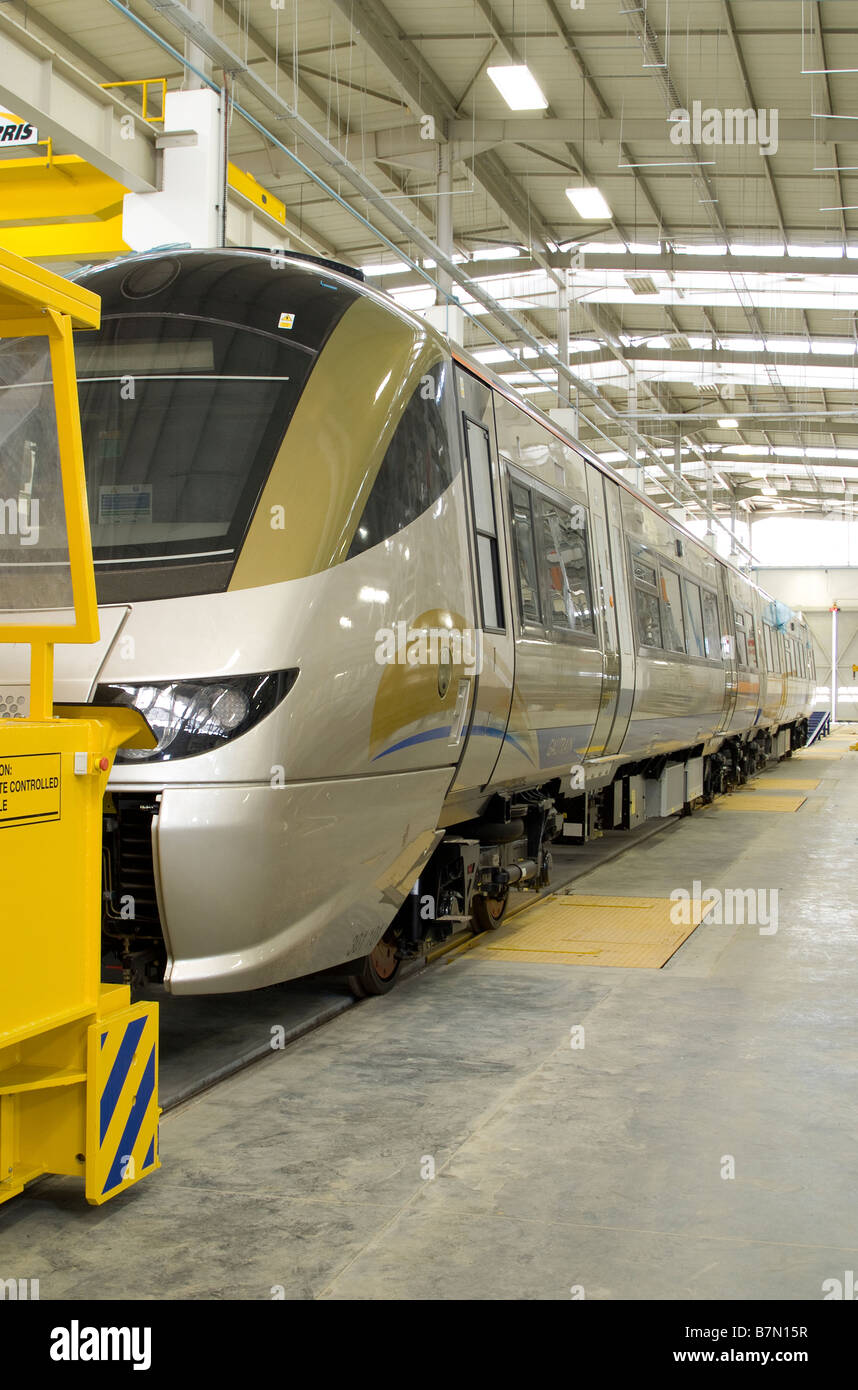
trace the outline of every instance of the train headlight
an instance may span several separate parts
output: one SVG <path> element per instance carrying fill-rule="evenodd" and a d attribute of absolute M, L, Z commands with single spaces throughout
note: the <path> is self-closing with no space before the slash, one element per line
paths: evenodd
<path fill-rule="evenodd" d="M 158 741 L 156 748 L 151 750 L 119 749 L 116 763 L 154 762 L 185 758 L 209 751 L 245 733 L 276 707 L 292 687 L 297 676 L 297 670 L 277 672 L 210 680 L 102 684 L 97 687 L 94 704 L 120 705 L 135 708 L 144 715 Z"/>

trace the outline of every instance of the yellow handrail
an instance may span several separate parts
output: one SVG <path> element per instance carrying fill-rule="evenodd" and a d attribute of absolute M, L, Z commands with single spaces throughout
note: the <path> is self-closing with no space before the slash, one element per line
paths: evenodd
<path fill-rule="evenodd" d="M 167 78 L 145 78 L 110 82 L 100 84 L 103 89 L 135 87 L 142 87 L 142 119 L 148 123 L 163 123 L 165 114 L 165 103 L 167 87 Z M 148 114 L 149 87 L 158 87 L 161 91 L 161 99 L 160 114 L 152 115 Z"/>

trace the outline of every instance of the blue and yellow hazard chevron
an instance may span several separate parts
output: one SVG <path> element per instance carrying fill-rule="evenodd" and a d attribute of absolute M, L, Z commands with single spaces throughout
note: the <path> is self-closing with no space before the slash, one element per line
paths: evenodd
<path fill-rule="evenodd" d="M 102 1204 L 160 1166 L 158 1147 L 158 1017 L 156 1004 L 144 1003 L 109 1014 L 88 1029 L 88 1084 L 86 1134 L 86 1196 L 89 1203 Z"/>

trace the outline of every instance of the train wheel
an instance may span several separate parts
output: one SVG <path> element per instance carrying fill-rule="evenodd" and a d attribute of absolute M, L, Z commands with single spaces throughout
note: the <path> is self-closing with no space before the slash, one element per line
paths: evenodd
<path fill-rule="evenodd" d="M 394 944 L 385 937 L 381 940 L 370 954 L 355 961 L 348 977 L 348 986 L 355 997 L 362 998 L 386 994 L 392 989 L 397 979 L 401 964 L 400 959 L 396 956 Z"/>
<path fill-rule="evenodd" d="M 506 913 L 509 899 L 508 888 L 501 897 L 487 897 L 480 895 L 475 895 L 472 901 L 472 914 L 478 931 L 494 930 L 500 925 Z"/>

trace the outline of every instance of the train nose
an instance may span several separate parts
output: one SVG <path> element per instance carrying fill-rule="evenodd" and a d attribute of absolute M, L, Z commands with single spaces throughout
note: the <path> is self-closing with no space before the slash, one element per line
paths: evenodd
<path fill-rule="evenodd" d="M 57 702 L 84 703 L 95 685 L 101 668 L 114 645 L 131 610 L 127 604 L 99 608 L 100 641 L 92 645 L 57 645 L 55 649 L 54 697 Z M 25 643 L 0 646 L 0 717 L 26 718 L 29 712 L 29 648 Z M 70 610 L 58 610 L 54 612 L 40 612 L 40 620 L 46 623 L 70 622 L 73 616 Z M 0 624 L 7 616 L 0 613 Z"/>

